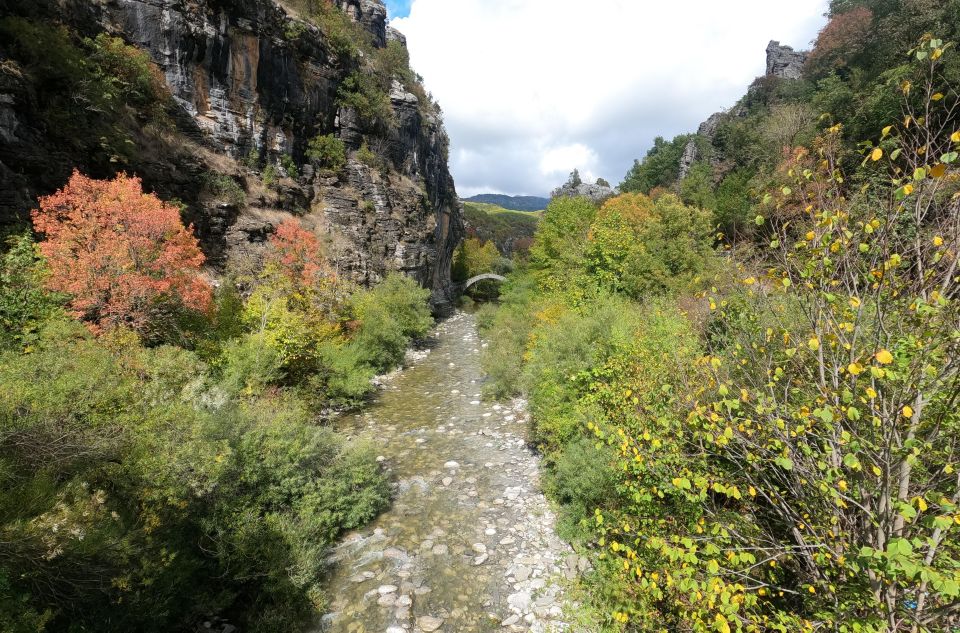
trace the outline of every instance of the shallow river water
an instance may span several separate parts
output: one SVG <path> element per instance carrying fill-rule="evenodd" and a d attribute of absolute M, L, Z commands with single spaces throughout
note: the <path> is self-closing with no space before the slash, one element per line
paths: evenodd
<path fill-rule="evenodd" d="M 460 313 L 438 325 L 430 352 L 419 353 L 408 368 L 388 378 L 375 403 L 361 413 L 339 421 L 341 430 L 352 436 L 371 438 L 377 445 L 381 460 L 397 482 L 393 506 L 365 530 L 347 536 L 334 552 L 335 571 L 329 587 L 332 604 L 322 629 L 334 633 L 403 633 L 515 631 L 563 630 L 562 578 L 573 578 L 582 562 L 554 533 L 554 517 L 539 488 L 537 459 L 523 439 L 527 415 L 522 401 L 499 403 L 483 401 L 480 396 L 483 376 L 479 361 L 482 344 L 472 315 Z"/>

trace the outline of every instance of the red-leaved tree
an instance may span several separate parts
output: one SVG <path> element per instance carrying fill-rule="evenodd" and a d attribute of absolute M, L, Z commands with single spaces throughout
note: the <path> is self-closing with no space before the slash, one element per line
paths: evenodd
<path fill-rule="evenodd" d="M 873 19 L 873 13 L 869 8 L 861 6 L 846 12 L 834 15 L 819 34 L 814 48 L 807 62 L 815 74 L 825 74 L 835 67 L 843 65 L 854 55 L 861 51 L 866 41 Z"/>
<path fill-rule="evenodd" d="M 319 240 L 314 233 L 303 228 L 299 220 L 291 218 L 281 222 L 269 239 L 271 248 L 267 256 L 267 266 L 273 265 L 291 282 L 302 288 L 309 288 L 314 286 L 320 281 L 332 275 L 326 263 Z"/>
<path fill-rule="evenodd" d="M 71 295 L 70 305 L 73 315 L 87 322 L 94 332 L 122 324 L 140 331 L 148 323 L 152 309 L 158 301 L 171 300 L 191 309 L 205 311 L 211 304 L 211 287 L 199 274 L 204 257 L 192 232 L 182 224 L 178 208 L 142 191 L 141 179 L 122 174 L 109 181 L 90 179 L 75 171 L 67 185 L 55 194 L 39 199 L 39 209 L 33 212 L 34 228 L 45 237 L 40 247 L 50 266 L 49 288 Z"/>

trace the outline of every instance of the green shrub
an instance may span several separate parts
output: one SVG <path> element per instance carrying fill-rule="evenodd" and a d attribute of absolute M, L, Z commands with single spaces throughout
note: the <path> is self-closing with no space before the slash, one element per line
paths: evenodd
<path fill-rule="evenodd" d="M 36 338 L 42 323 L 59 312 L 66 299 L 44 289 L 43 285 L 47 274 L 46 267 L 32 239 L 26 235 L 11 237 L 7 243 L 8 249 L 0 260 L 0 350 L 24 347 Z"/>
<path fill-rule="evenodd" d="M 292 156 L 288 154 L 283 154 L 280 158 L 280 164 L 284 171 L 288 177 L 295 180 L 299 178 L 299 170 Z"/>
<path fill-rule="evenodd" d="M 344 142 L 331 133 L 327 135 L 319 135 L 310 140 L 306 154 L 307 158 L 316 163 L 321 167 L 336 172 L 342 171 L 346 164 L 346 151 Z"/>
<path fill-rule="evenodd" d="M 520 393 L 525 389 L 522 383 L 523 363 L 533 326 L 534 301 L 538 290 L 536 280 L 530 274 L 514 274 L 501 288 L 500 303 L 498 307 L 491 305 L 484 306 L 477 314 L 478 326 L 482 335 L 489 344 L 482 354 L 482 364 L 488 380 L 483 388 L 486 395 L 498 398 L 510 397 Z"/>
<path fill-rule="evenodd" d="M 11 630 L 56 630 L 143 631 L 184 630 L 209 613 L 231 612 L 246 630 L 301 629 L 322 606 L 326 550 L 342 530 L 357 528 L 381 511 L 390 493 L 370 448 L 347 444 L 331 430 L 313 425 L 307 406 L 286 394 L 234 399 L 211 378 L 205 365 L 188 352 L 168 347 L 144 350 L 133 337 L 116 333 L 108 340 L 96 341 L 78 324 L 53 321 L 45 327 L 31 355 L 8 353 L 0 356 L 0 516 L 0 621 Z M 251 358 L 256 340 L 228 347 L 224 384 L 248 386 L 271 379 Z"/>
<path fill-rule="evenodd" d="M 353 310 L 360 325 L 351 342 L 364 362 L 378 371 L 385 371 L 400 364 L 411 341 L 426 335 L 433 322 L 427 302 L 430 292 L 422 288 L 412 279 L 402 274 L 392 273 L 374 289 L 357 293 L 352 300 Z"/>
<path fill-rule="evenodd" d="M 388 127 L 394 124 L 394 114 L 389 96 L 385 88 L 374 74 L 357 71 L 348 76 L 341 85 L 338 91 L 337 102 L 342 107 L 355 109 L 363 124 L 368 128 L 374 130 L 383 127 Z"/>
<path fill-rule="evenodd" d="M 366 141 L 365 139 L 356 153 L 356 159 L 371 169 L 383 169 L 383 162 L 379 156 L 372 151 Z"/>
<path fill-rule="evenodd" d="M 204 185 L 208 193 L 213 196 L 222 199 L 235 206 L 243 206 L 246 202 L 246 193 L 242 186 L 233 178 L 225 174 L 211 172 L 207 172 L 204 176 Z"/>

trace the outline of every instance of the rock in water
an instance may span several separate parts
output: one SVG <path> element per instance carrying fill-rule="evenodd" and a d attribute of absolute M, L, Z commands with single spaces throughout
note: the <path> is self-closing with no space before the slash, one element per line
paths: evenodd
<path fill-rule="evenodd" d="M 418 618 L 416 622 L 418 627 L 425 633 L 431 633 L 438 630 L 443 624 L 444 620 L 441 618 L 430 616 L 425 616 Z"/>

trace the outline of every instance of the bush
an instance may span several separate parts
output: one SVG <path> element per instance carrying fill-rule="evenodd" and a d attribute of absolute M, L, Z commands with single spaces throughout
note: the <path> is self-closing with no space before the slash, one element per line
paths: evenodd
<path fill-rule="evenodd" d="M 28 235 L 11 237 L 7 243 L 9 248 L 0 261 L 0 327 L 0 351 L 9 349 L 22 348 L 35 339 L 43 322 L 58 313 L 67 299 L 46 290 L 45 286 L 49 271 L 39 252 L 38 248 Z"/>
<path fill-rule="evenodd" d="M 210 195 L 223 200 L 235 206 L 243 206 L 246 202 L 246 193 L 242 186 L 233 178 L 227 175 L 213 172 L 207 172 L 204 176 L 204 184 L 207 191 Z"/>
<path fill-rule="evenodd" d="M 394 116 L 390 99 L 386 90 L 374 74 L 357 71 L 348 76 L 341 85 L 338 91 L 338 104 L 342 107 L 355 109 L 363 124 L 372 131 L 382 127 L 388 127 L 394 124 Z"/>
<path fill-rule="evenodd" d="M 433 323 L 428 304 L 430 293 L 418 285 L 413 279 L 397 273 L 392 273 L 380 284 L 371 290 L 358 292 L 352 299 L 353 312 L 360 324 L 351 342 L 364 362 L 378 371 L 385 371 L 401 364 L 410 341 L 424 336 L 429 330 Z"/>
<path fill-rule="evenodd" d="M 707 269 L 712 251 L 711 229 L 707 213 L 700 209 L 685 206 L 673 194 L 665 194 L 653 201 L 642 194 L 624 194 L 605 203 L 590 228 L 586 261 L 590 275 L 602 286 L 614 292 L 623 292 L 635 298 L 689 287 L 699 275 Z"/>
<path fill-rule="evenodd" d="M 342 171 L 346 164 L 346 151 L 344 143 L 338 138 L 332 134 L 326 135 L 319 135 L 310 140 L 306 154 L 309 159 L 317 164 L 321 167 L 336 172 Z"/>
<path fill-rule="evenodd" d="M 306 407 L 287 396 L 234 399 L 212 379 L 205 366 L 190 353 L 172 348 L 143 349 L 134 338 L 117 333 L 96 341 L 77 325 L 55 321 L 45 327 L 31 355 L 0 355 L 0 526 L 0 581 L 6 589 L 0 602 L 0 622 L 60 631 L 75 627 L 105 631 L 155 631 L 187 629 L 208 613 L 231 612 L 246 630 L 295 629 L 305 625 L 324 602 L 321 587 L 327 548 L 342 530 L 355 528 L 372 518 L 385 505 L 390 491 L 369 447 L 348 445 L 330 430 L 313 425 Z M 263 371 L 244 359 L 243 345 L 230 348 L 226 385 L 253 384 L 248 377 Z"/>
<path fill-rule="evenodd" d="M 369 147 L 365 139 L 356 153 L 356 158 L 363 164 L 372 169 L 383 169 L 383 162 L 380 157 L 375 154 Z"/>

